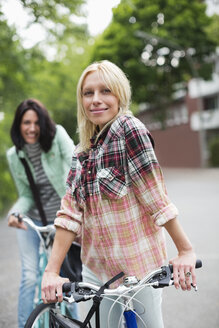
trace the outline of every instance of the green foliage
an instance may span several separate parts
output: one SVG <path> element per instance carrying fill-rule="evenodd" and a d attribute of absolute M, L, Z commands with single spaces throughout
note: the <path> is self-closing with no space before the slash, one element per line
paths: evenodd
<path fill-rule="evenodd" d="M 3 120 L 0 121 L 0 138 L 1 142 L 0 153 L 0 182 L 1 186 L 0 191 L 0 215 L 4 215 L 11 203 L 11 202 L 15 200 L 17 195 L 16 189 L 9 171 L 6 156 L 6 150 L 10 147 L 8 146 L 12 146 L 9 133 L 11 124 L 13 118 L 11 114 L 9 113 L 5 113 L 4 116 Z"/>
<path fill-rule="evenodd" d="M 91 57 L 91 61 L 96 60 L 108 59 L 119 65 L 126 73 L 130 79 L 133 89 L 133 97 L 135 102 L 145 102 L 156 103 L 159 98 L 164 99 L 166 104 L 170 99 L 173 92 L 173 87 L 175 83 L 188 80 L 192 76 L 201 75 L 209 79 L 211 72 L 210 65 L 206 63 L 206 57 L 214 51 L 215 47 L 215 43 L 206 32 L 206 28 L 211 23 L 212 19 L 205 14 L 206 6 L 202 1 L 197 0 L 189 2 L 185 0 L 122 0 L 118 7 L 113 10 L 113 21 L 100 37 L 96 41 Z M 168 53 L 161 55 L 165 47 Z M 158 59 L 166 61 L 158 65 Z M 172 60 L 174 58 L 175 66 Z"/>
<path fill-rule="evenodd" d="M 10 138 L 10 128 L 15 110 L 18 104 L 26 98 L 35 97 L 44 103 L 56 123 L 63 125 L 77 144 L 78 139 L 76 131 L 77 124 L 76 115 L 76 87 L 78 79 L 82 71 L 90 61 L 105 59 L 111 60 L 117 64 L 125 71 L 132 83 L 133 95 L 132 109 L 136 114 L 138 102 L 156 102 L 159 106 L 161 113 L 172 94 L 172 87 L 176 82 L 189 79 L 192 74 L 190 62 L 184 57 L 180 58 L 180 65 L 174 69 L 170 64 L 172 54 L 177 47 L 186 51 L 190 48 L 195 48 L 195 53 L 191 55 L 195 71 L 204 76 L 209 77 L 209 65 L 206 64 L 205 59 L 214 49 L 215 44 L 218 40 L 217 27 L 218 17 L 210 18 L 205 15 L 205 6 L 202 1 L 196 0 L 189 2 L 185 0 L 122 0 L 119 6 L 113 10 L 114 16 L 111 24 L 97 39 L 91 53 L 91 42 L 86 25 L 77 25 L 72 22 L 71 15 L 81 15 L 81 5 L 86 0 L 43 0 L 39 1 L 18 0 L 29 14 L 30 21 L 29 26 L 35 22 L 40 23 L 48 32 L 47 40 L 30 49 L 24 49 L 15 28 L 10 27 L 0 10 L 0 116 L 4 112 L 4 119 L 0 121 L 0 136 L 1 140 L 0 153 L 0 216 L 4 213 L 16 197 L 16 190 L 9 171 L 6 159 L 5 152 L 12 144 Z M 156 66 L 157 51 L 165 45 L 171 49 L 169 56 L 165 55 L 166 60 L 165 65 Z M 154 45 L 148 62 L 142 57 L 148 44 Z M 164 14 L 164 24 L 161 23 L 162 17 L 158 14 Z M 48 56 L 48 50 L 53 52 L 53 56 Z M 159 42 L 155 42 L 154 35 Z M 138 32 L 144 32 L 143 36 Z"/>
<path fill-rule="evenodd" d="M 65 38 L 56 43 L 56 56 L 52 62 L 38 56 L 32 57 L 30 68 L 31 77 L 32 77 L 28 92 L 29 96 L 40 99 L 45 104 L 56 123 L 63 125 L 71 137 L 72 137 L 76 143 L 78 139 L 76 132 L 77 121 L 76 116 L 77 116 L 76 105 L 76 88 L 77 82 L 83 68 L 87 65 L 88 61 L 89 46 L 86 38 L 78 40 L 77 39 L 73 40 L 71 35 L 70 41 L 68 35 Z"/>
<path fill-rule="evenodd" d="M 0 111 L 11 111 L 17 103 L 18 99 L 22 99 L 25 95 L 25 85 L 28 80 L 28 75 L 26 63 L 24 60 L 24 56 L 25 52 L 22 48 L 20 43 L 16 35 L 16 31 L 12 28 L 9 28 L 6 21 L 3 18 L 0 11 L 0 55 Z"/>
<path fill-rule="evenodd" d="M 214 167 L 219 167 L 219 136 L 217 136 L 213 138 L 212 139 L 209 144 L 210 156 L 210 164 Z"/>
<path fill-rule="evenodd" d="M 216 14 L 212 16 L 212 19 L 211 24 L 206 27 L 206 32 L 211 40 L 216 43 L 217 46 L 219 46 L 219 15 L 216 15 Z"/>
<path fill-rule="evenodd" d="M 13 113 L 19 102 L 26 97 L 26 87 L 29 82 L 28 65 L 25 59 L 26 52 L 22 47 L 14 28 L 10 28 L 0 12 L 0 54 L 1 52 L 0 61 L 0 138 L 1 142 L 0 151 L 0 186 L 1 184 L 0 193 L 0 215 L 3 214 L 11 203 L 16 197 L 16 190 L 9 171 L 6 156 L 6 151 L 12 144 L 10 138 L 10 128 L 13 117 Z"/>
<path fill-rule="evenodd" d="M 8 168 L 6 157 L 6 150 L 13 145 L 10 139 L 10 129 L 15 110 L 19 103 L 25 99 L 31 97 L 36 98 L 43 102 L 49 111 L 54 120 L 58 124 L 62 124 L 76 143 L 78 138 L 76 131 L 77 124 L 76 117 L 76 86 L 79 75 L 88 62 L 89 50 L 89 37 L 86 26 L 77 26 L 70 21 L 70 13 L 79 11 L 79 5 L 84 1 L 62 1 L 62 6 L 68 7 L 68 11 L 60 11 L 60 2 L 55 0 L 51 1 L 43 0 L 41 1 L 22 1 L 24 6 L 28 7 L 32 6 L 33 21 L 38 21 L 43 25 L 49 19 L 53 24 L 53 38 L 49 37 L 47 41 L 41 43 L 30 49 L 24 49 L 15 29 L 9 26 L 3 15 L 0 11 L 0 83 L 0 138 L 1 142 L 0 151 L 0 216 L 4 215 L 11 204 L 17 197 L 16 189 Z M 53 51 L 53 56 L 48 57 L 48 49 Z M 60 24 L 65 25 L 58 34 Z M 1 115 L 5 118 L 1 121 Z"/>
<path fill-rule="evenodd" d="M 30 24 L 35 23 L 39 23 L 43 25 L 45 29 L 54 34 L 58 35 L 64 31 L 68 28 L 72 26 L 72 22 L 69 16 L 76 14 L 76 15 L 81 14 L 80 9 L 82 4 L 86 2 L 85 0 L 73 0 L 75 1 L 65 0 L 60 1 L 58 0 L 45 0 L 39 1 L 19 0 L 23 7 L 29 15 L 30 20 Z"/>

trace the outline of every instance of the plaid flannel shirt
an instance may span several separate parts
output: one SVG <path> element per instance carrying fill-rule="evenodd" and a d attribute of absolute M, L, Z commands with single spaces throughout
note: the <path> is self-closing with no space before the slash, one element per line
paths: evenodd
<path fill-rule="evenodd" d="M 82 251 L 81 255 L 83 263 L 87 266 L 102 280 L 109 279 L 121 271 L 128 275 L 134 275 L 141 279 L 146 273 L 163 264 L 166 257 L 166 251 L 164 234 L 161 226 L 169 220 L 175 218 L 178 213 L 176 208 L 169 200 L 164 183 L 163 176 L 152 146 L 150 134 L 142 122 L 130 115 L 125 115 L 116 119 L 106 132 L 102 134 L 96 143 L 92 140 L 89 152 L 74 153 L 71 167 L 67 181 L 67 191 L 62 201 L 60 210 L 55 221 L 55 225 L 74 232 L 81 238 Z"/>

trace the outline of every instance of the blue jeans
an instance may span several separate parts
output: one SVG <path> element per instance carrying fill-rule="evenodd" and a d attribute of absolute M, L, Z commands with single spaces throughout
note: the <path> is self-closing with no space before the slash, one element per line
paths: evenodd
<path fill-rule="evenodd" d="M 40 240 L 36 232 L 28 226 L 28 230 L 17 229 L 17 237 L 19 249 L 21 260 L 21 270 L 22 268 L 21 277 L 21 281 L 19 290 L 18 309 L 18 327 L 23 328 L 25 324 L 28 317 L 33 310 L 35 291 L 39 269 L 39 250 Z M 41 221 L 33 220 L 36 225 L 41 226 Z"/>
<path fill-rule="evenodd" d="M 19 290 L 18 309 L 18 327 L 23 328 L 29 316 L 33 309 L 34 305 L 35 290 L 37 284 L 39 269 L 39 252 L 40 240 L 37 234 L 32 228 L 28 227 L 28 230 L 17 229 L 17 237 L 19 248 L 20 255 L 21 259 L 21 270 L 22 268 L 21 281 Z M 69 308 L 73 316 L 77 319 L 77 309 L 76 305 L 72 306 L 72 304 Z M 37 226 L 42 226 L 42 223 L 36 220 L 32 220 Z"/>
<path fill-rule="evenodd" d="M 162 289 L 155 289 L 151 287 L 145 288 L 136 295 L 133 301 L 134 308 L 141 318 L 136 320 L 139 328 L 145 328 L 145 324 L 147 328 L 164 328 L 163 322 L 161 306 L 162 300 Z M 111 300 L 107 299 L 103 299 L 100 306 L 100 322 L 101 328 L 108 328 L 108 316 L 110 312 L 111 314 L 109 320 L 109 327 L 113 328 L 117 328 L 121 317 L 122 311 L 120 304 L 114 304 L 112 313 L 110 310 L 116 298 L 109 296 Z M 83 265 L 83 269 L 82 273 L 84 282 L 88 282 L 96 284 L 103 284 L 95 275 L 90 269 Z M 93 302 L 90 301 L 85 302 L 86 310 L 87 314 Z M 140 321 L 143 320 L 144 324 Z M 119 300 L 122 301 L 122 299 Z"/>

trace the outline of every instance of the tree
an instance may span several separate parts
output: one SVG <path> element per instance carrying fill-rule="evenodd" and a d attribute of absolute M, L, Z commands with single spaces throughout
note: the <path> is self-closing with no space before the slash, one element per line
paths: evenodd
<path fill-rule="evenodd" d="M 22 47 L 18 37 L 17 38 L 15 29 L 9 27 L 1 12 L 0 13 L 0 54 L 1 52 L 0 61 L 0 138 L 1 142 L 0 151 L 0 182 L 1 186 L 0 193 L 0 213 L 2 213 L 16 196 L 16 190 L 11 180 L 10 171 L 9 173 L 6 157 L 6 150 L 11 146 L 10 133 L 9 133 L 12 120 L 12 114 L 19 101 L 25 97 L 26 93 L 26 85 L 28 85 L 29 78 L 27 61 L 24 60 L 25 55 L 25 51 Z"/>
<path fill-rule="evenodd" d="M 1 186 L 0 191 L 0 215 L 4 214 L 5 211 L 11 203 L 12 201 L 16 199 L 16 193 L 17 195 L 16 189 L 12 181 L 10 173 L 8 167 L 8 165 L 6 157 L 6 149 L 7 151 L 9 145 L 11 145 L 9 131 L 12 119 L 12 115 L 9 113 L 5 113 L 3 118 L 0 122 L 0 138 L 1 142 L 0 155 L 0 182 Z"/>
<path fill-rule="evenodd" d="M 24 10 L 28 14 L 29 20 L 26 27 L 36 24 L 44 30 L 46 34 L 46 41 L 42 43 L 44 47 L 48 48 L 49 45 L 54 44 L 59 41 L 64 39 L 66 35 L 70 34 L 73 36 L 77 35 L 83 31 L 87 34 L 87 25 L 85 24 L 78 28 L 77 24 L 74 22 L 74 18 L 79 16 L 82 17 L 83 15 L 82 6 L 87 0 L 61 0 L 63 1 L 55 0 L 36 0 L 32 1 L 26 0 L 15 0 L 22 5 Z"/>
<path fill-rule="evenodd" d="M 15 28 L 9 27 L 6 20 L 1 12 L 1 4 L 0 7 L 0 50 L 1 54 L 0 59 L 0 136 L 1 140 L 0 153 L 0 181 L 1 185 L 0 194 L 0 216 L 4 215 L 12 201 L 16 198 L 16 188 L 11 178 L 6 159 L 6 151 L 12 144 L 10 137 L 10 128 L 13 118 L 14 112 L 19 103 L 25 99 L 30 97 L 37 98 L 45 104 L 57 124 L 62 124 L 66 129 L 71 137 L 77 142 L 76 125 L 76 84 L 81 71 L 87 64 L 89 50 L 90 46 L 88 41 L 89 37 L 86 25 L 78 26 L 71 21 L 71 14 L 79 10 L 79 5 L 84 1 L 62 1 L 60 9 L 60 1 L 54 1 L 43 0 L 41 1 L 21 1 L 29 11 L 31 8 L 32 21 L 29 23 L 39 22 L 46 27 L 49 19 L 53 28 L 49 28 L 50 37 L 44 42 L 35 46 L 30 49 L 24 49 L 19 36 Z M 50 47 L 54 52 L 54 57 L 48 59 L 48 53 L 44 51 L 45 47 Z M 67 8 L 64 12 L 64 7 Z"/>
<path fill-rule="evenodd" d="M 77 81 L 81 71 L 88 61 L 87 59 L 89 50 L 89 38 L 90 38 L 86 24 L 77 25 L 72 19 L 72 15 L 82 15 L 81 10 L 81 5 L 86 1 L 82 0 L 76 0 L 72 1 L 66 0 L 61 1 L 55 0 L 30 1 L 24 0 L 17 0 L 29 14 L 29 25 L 37 23 L 41 24 L 48 33 L 47 39 L 41 42 L 32 48 L 27 50 L 23 49 L 20 57 L 21 63 L 21 68 L 14 62 L 15 67 L 19 68 L 19 72 L 22 79 L 23 93 L 20 92 L 17 98 L 16 105 L 26 97 L 34 97 L 39 99 L 44 102 L 56 122 L 64 125 L 67 130 L 74 140 L 77 141 L 76 126 L 76 100 L 75 98 Z M 8 41 L 14 44 L 13 39 L 15 39 L 16 32 L 14 28 Z M 10 99 L 12 87 L 10 85 L 6 99 Z M 2 56 L 4 57 L 11 63 L 11 56 Z M 24 77 L 22 73 L 25 66 L 27 73 Z M 7 72 L 6 76 L 11 77 L 11 72 Z M 2 45 L 4 49 L 9 47 Z M 53 56 L 49 56 L 52 50 Z M 14 112 L 15 106 L 11 106 Z"/>
<path fill-rule="evenodd" d="M 82 15 L 81 8 L 82 4 L 86 2 L 85 0 L 73 0 L 75 1 L 67 0 L 36 0 L 32 1 L 26 0 L 16 0 L 21 3 L 23 7 L 28 13 L 30 20 L 29 24 L 38 23 L 42 25 L 51 33 L 59 35 L 61 33 L 72 26 L 71 14 L 78 16 Z"/>
<path fill-rule="evenodd" d="M 65 42 L 62 40 L 57 46 L 57 52 L 53 61 L 48 61 L 39 57 L 32 58 L 30 65 L 30 71 L 32 78 L 31 84 L 29 86 L 29 96 L 40 99 L 45 104 L 56 123 L 63 125 L 69 134 L 77 144 L 78 138 L 76 131 L 77 130 L 76 89 L 77 82 L 83 68 L 88 64 L 89 46 L 85 36 L 84 39 L 76 40 L 65 38 Z"/>
<path fill-rule="evenodd" d="M 206 31 L 209 37 L 212 41 L 216 43 L 217 46 L 219 46 L 219 15 L 214 14 L 212 17 L 212 19 L 211 24 L 206 27 Z"/>
<path fill-rule="evenodd" d="M 1 52 L 0 61 L 0 110 L 11 111 L 11 109 L 20 97 L 22 98 L 25 94 L 25 85 L 28 78 L 27 66 L 25 61 L 23 61 L 25 51 L 23 49 L 19 40 L 16 35 L 15 29 L 9 27 L 3 17 L 2 13 L 0 12 L 0 54 Z"/>
<path fill-rule="evenodd" d="M 215 42 L 211 40 L 205 29 L 210 23 L 212 19 L 205 14 L 206 7 L 203 1 L 197 0 L 190 2 L 186 0 L 122 0 L 118 7 L 113 9 L 113 18 L 112 22 L 104 32 L 96 41 L 91 58 L 93 60 L 109 59 L 119 65 L 126 73 L 131 81 L 133 89 L 133 100 L 138 103 L 145 102 L 154 103 L 162 106 L 169 102 L 174 91 L 174 87 L 177 82 L 188 81 L 191 76 L 198 75 L 209 77 L 211 72 L 209 63 L 206 62 L 206 58 L 215 50 Z"/>

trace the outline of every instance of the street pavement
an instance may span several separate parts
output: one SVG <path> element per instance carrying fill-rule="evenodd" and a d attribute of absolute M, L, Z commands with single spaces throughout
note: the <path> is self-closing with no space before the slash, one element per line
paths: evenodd
<path fill-rule="evenodd" d="M 176 290 L 173 286 L 164 290 L 163 305 L 165 328 L 218 328 L 219 326 L 219 228 L 219 169 L 193 169 L 177 170 L 169 169 L 164 171 L 168 193 L 170 197 L 179 210 L 179 219 L 183 227 L 193 244 L 198 258 L 202 260 L 203 264 L 203 268 L 197 270 L 197 278 L 198 292 L 191 291 L 191 292 Z M 176 250 L 171 241 L 168 237 L 169 259 L 176 255 Z"/>
<path fill-rule="evenodd" d="M 184 292 L 171 287 L 164 289 L 163 300 L 163 308 L 165 328 L 219 328 L 219 212 L 219 169 L 163 169 L 168 193 L 171 199 L 179 209 L 179 219 L 183 227 L 193 244 L 198 257 L 203 261 L 203 268 L 197 271 L 198 287 L 198 291 Z M 0 303 L 0 328 L 17 328 L 17 298 L 20 275 L 20 266 L 18 250 L 16 240 L 16 233 L 15 229 L 7 227 L 6 220 L 0 220 L 0 247 L 1 251 L 0 256 L 0 288 L 1 292 Z M 166 235 L 168 248 L 169 259 L 177 254 L 176 249 L 168 235 Z"/>
<path fill-rule="evenodd" d="M 18 289 L 20 278 L 20 265 L 18 248 L 16 240 L 16 232 L 14 228 L 8 228 L 6 220 L 0 220 L 0 284 L 0 328 L 17 328 L 17 305 Z"/>

